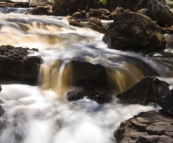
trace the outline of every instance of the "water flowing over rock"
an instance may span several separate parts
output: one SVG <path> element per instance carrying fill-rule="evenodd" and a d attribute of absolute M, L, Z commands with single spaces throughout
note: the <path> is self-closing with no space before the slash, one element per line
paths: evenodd
<path fill-rule="evenodd" d="M 133 86 L 133 87 L 118 95 L 117 94 L 117 98 L 132 104 L 139 104 L 146 105 L 149 103 L 154 103 L 159 104 L 162 108 L 160 111 L 173 115 L 173 106 L 172 108 L 173 102 L 173 90 L 170 90 L 169 88 L 169 84 L 164 81 L 160 81 L 160 80 L 154 77 L 146 77 L 144 78 Z"/>
<path fill-rule="evenodd" d="M 13 80 L 17 82 L 23 83 L 36 84 L 38 76 L 39 66 L 41 62 L 41 58 L 37 56 L 33 56 L 29 57 L 27 56 L 29 48 L 25 48 L 17 47 L 16 48 L 12 46 L 6 45 L 8 46 L 1 46 L 0 49 L 0 73 L 1 79 L 9 79 L 13 81 Z M 29 52 L 33 52 L 37 49 L 34 49 Z"/>
<path fill-rule="evenodd" d="M 173 136 L 173 118 L 170 117 L 163 114 L 159 114 L 159 113 L 152 111 L 148 111 L 150 112 L 142 112 L 137 115 L 136 115 L 128 120 L 121 122 L 120 126 L 118 127 L 114 133 L 114 135 L 117 141 L 117 143 L 172 143 L 173 141 L 172 134 Z"/>
<path fill-rule="evenodd" d="M 118 8 L 111 14 L 113 15 L 114 23 L 113 23 L 109 26 L 105 35 L 102 40 L 107 43 L 109 48 L 111 48 L 121 50 L 130 51 L 141 52 L 146 53 L 163 51 L 165 48 L 166 43 L 161 31 L 161 29 L 149 18 L 139 13 L 128 11 L 130 10 L 125 10 L 122 8 Z"/>

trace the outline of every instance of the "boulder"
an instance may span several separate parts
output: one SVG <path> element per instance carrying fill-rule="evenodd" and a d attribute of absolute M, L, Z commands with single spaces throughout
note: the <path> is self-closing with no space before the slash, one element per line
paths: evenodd
<path fill-rule="evenodd" d="M 31 50 L 28 48 L 15 47 L 8 45 L 6 46 L 0 46 L 0 74 L 1 80 L 4 79 L 8 79 L 14 82 L 24 83 L 29 84 L 35 85 L 37 82 L 39 70 L 39 67 L 42 61 L 42 60 L 40 56 L 32 56 L 28 57 L 27 55 L 29 50 L 33 52 L 38 50 L 34 49 L 31 49 Z"/>
<path fill-rule="evenodd" d="M 168 6 L 167 6 L 165 1 L 163 0 L 131 0 L 107 0 L 107 7 L 110 11 L 114 11 L 117 7 L 123 7 L 125 9 L 129 9 L 136 12 L 139 10 L 144 8 L 149 10 L 151 14 L 152 19 L 158 22 L 156 23 L 159 24 L 161 26 L 169 26 L 173 24 L 173 14 Z"/>
<path fill-rule="evenodd" d="M 82 99 L 83 97 L 87 97 L 98 102 L 98 103 L 102 103 L 109 102 L 111 99 L 111 94 L 112 90 L 109 84 L 109 76 L 106 70 L 106 68 L 101 65 L 98 64 L 96 65 L 86 62 L 80 61 L 72 61 L 70 62 L 71 70 L 69 79 L 71 79 L 71 86 L 74 87 L 73 91 L 68 92 L 67 95 L 67 99 L 70 101 Z"/>
<path fill-rule="evenodd" d="M 114 137 L 116 138 L 117 142 L 118 143 L 172 143 L 173 141 L 173 118 L 170 117 L 163 114 L 160 114 L 154 111 L 151 111 L 147 112 L 142 112 L 132 118 L 125 121 L 121 122 L 120 127 L 119 125 L 114 133 Z"/>
<path fill-rule="evenodd" d="M 160 28 L 148 17 L 142 14 L 128 10 L 124 10 L 123 8 L 117 8 L 112 14 L 114 21 L 108 28 L 106 33 L 103 38 L 103 41 L 107 43 L 109 48 L 127 51 L 142 52 L 142 53 L 159 52 L 163 51 L 165 48 L 166 44 L 164 36 L 163 36 Z"/>
<path fill-rule="evenodd" d="M 117 98 L 132 104 L 139 104 L 146 105 L 150 103 L 155 103 L 161 106 L 162 108 L 160 111 L 170 114 L 172 117 L 173 115 L 173 90 L 170 90 L 169 88 L 169 84 L 164 81 L 160 81 L 158 78 L 154 77 L 145 77 L 137 83 L 131 88 L 127 90 L 122 93 L 117 95 Z"/>

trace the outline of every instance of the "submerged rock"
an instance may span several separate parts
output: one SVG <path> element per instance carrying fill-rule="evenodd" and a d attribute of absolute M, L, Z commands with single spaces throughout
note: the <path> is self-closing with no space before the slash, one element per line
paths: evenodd
<path fill-rule="evenodd" d="M 71 91 L 67 93 L 67 97 L 68 101 L 73 101 L 81 99 L 85 97 L 86 97 L 97 102 L 97 103 L 101 104 L 110 102 L 112 98 L 111 95 L 111 94 L 108 89 L 104 89 L 104 87 L 99 87 L 101 88 L 97 87 L 94 88 L 90 87 L 91 88 L 87 87 L 85 88 L 78 88 L 74 91 Z"/>
<path fill-rule="evenodd" d="M 117 8 L 112 14 L 114 19 L 114 23 L 113 23 L 109 26 L 105 35 L 102 40 L 107 43 L 109 48 L 110 48 L 127 51 L 132 51 L 145 53 L 156 52 L 160 52 L 164 50 L 166 45 L 165 39 L 163 35 L 162 34 L 161 30 L 151 19 L 144 15 L 136 12 L 133 12 L 129 10 L 125 10 L 122 8 Z"/>
<path fill-rule="evenodd" d="M 4 79 L 10 80 L 14 82 L 25 83 L 32 84 L 36 84 L 38 77 L 39 69 L 39 65 L 40 65 L 42 60 L 41 57 L 37 56 L 31 56 L 29 57 L 27 56 L 29 48 L 14 47 L 9 45 L 5 46 L 0 46 L 0 74 L 1 80 Z M 37 49 L 35 49 L 29 50 L 33 52 Z"/>
<path fill-rule="evenodd" d="M 114 134 L 115 139 L 116 137 L 117 143 L 172 143 L 173 141 L 173 118 L 170 117 L 163 114 L 159 114 L 159 113 L 152 111 L 148 111 L 150 112 L 142 112 L 130 119 L 122 122 L 121 123 L 119 127 L 118 126 Z"/>
<path fill-rule="evenodd" d="M 133 87 L 118 95 L 117 94 L 117 98 L 132 104 L 138 104 L 147 105 L 147 104 L 152 102 L 158 104 L 162 107 L 161 111 L 169 114 L 173 116 L 173 91 L 169 89 L 169 84 L 164 81 L 161 81 L 155 77 L 146 77 L 144 78 L 133 86 Z"/>

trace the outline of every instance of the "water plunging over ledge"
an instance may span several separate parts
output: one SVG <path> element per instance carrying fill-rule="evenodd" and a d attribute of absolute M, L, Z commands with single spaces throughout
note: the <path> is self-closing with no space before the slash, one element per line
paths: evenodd
<path fill-rule="evenodd" d="M 121 92 L 135 84 L 138 81 L 148 72 L 156 72 L 161 77 L 172 77 L 173 73 L 165 63 L 153 58 L 130 52 L 124 52 L 116 50 L 107 49 L 107 45 L 101 41 L 103 34 L 99 33 L 86 28 L 81 29 L 70 26 L 68 24 L 65 17 L 61 17 L 35 16 L 19 14 L 1 14 L 0 17 L 1 21 L 0 38 L 0 45 L 9 45 L 33 48 L 38 48 L 39 52 L 30 53 L 29 55 L 40 55 L 43 59 L 43 63 L 40 68 L 39 81 L 39 86 L 32 86 L 16 84 L 2 85 L 2 91 L 0 94 L 0 104 L 6 112 L 0 117 L 0 143 L 74 143 L 115 143 L 115 140 L 113 136 L 114 131 L 121 121 L 129 118 L 142 111 L 147 111 L 153 109 L 152 107 L 137 105 L 131 105 L 118 101 L 113 94 L 112 103 L 103 104 L 99 104 L 86 98 L 78 101 L 70 102 L 66 101 L 66 93 L 71 87 L 70 82 L 67 82 L 71 73 L 70 61 L 73 60 L 89 62 L 93 64 L 100 64 L 105 67 L 109 75 L 115 84 L 115 93 Z"/>

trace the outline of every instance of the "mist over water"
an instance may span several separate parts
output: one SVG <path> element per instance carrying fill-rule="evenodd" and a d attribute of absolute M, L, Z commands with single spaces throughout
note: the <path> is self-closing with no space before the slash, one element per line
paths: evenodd
<path fill-rule="evenodd" d="M 171 70 L 162 63 L 149 57 L 131 52 L 124 52 L 107 48 L 106 44 L 102 42 L 103 34 L 91 30 L 86 28 L 81 29 L 68 25 L 67 18 L 63 17 L 34 16 L 28 15 L 9 13 L 11 14 L 1 14 L 0 17 L 1 21 L 0 38 L 0 45 L 5 45 L 9 44 L 15 46 L 27 47 L 39 49 L 39 52 L 34 52 L 29 51 L 29 56 L 36 55 L 40 55 L 43 59 L 43 63 L 40 68 L 39 81 L 39 86 L 32 86 L 16 84 L 2 85 L 2 90 L 0 93 L 0 104 L 5 112 L 0 118 L 0 143 L 115 143 L 115 139 L 113 135 L 114 131 L 121 121 L 125 120 L 142 111 L 155 110 L 151 107 L 138 105 L 130 105 L 116 99 L 116 93 L 122 92 L 139 81 L 150 68 L 156 72 L 162 79 L 167 80 L 171 83 L 172 79 L 167 77 L 173 74 Z M 71 60 L 84 61 L 96 64 L 100 64 L 105 67 L 109 75 L 114 82 L 116 88 L 111 103 L 104 104 L 100 104 L 86 98 L 78 101 L 68 102 L 66 98 L 66 92 L 71 89 L 68 79 L 71 72 L 70 63 Z"/>

